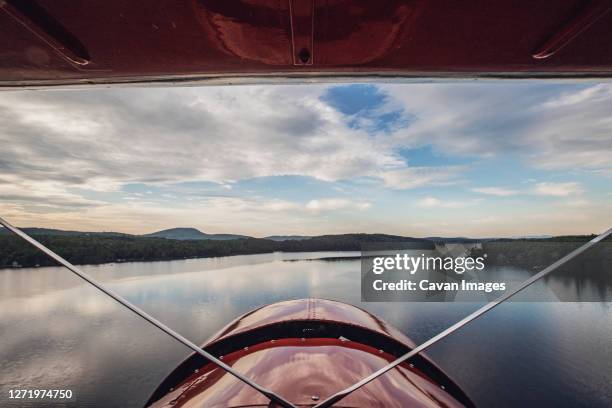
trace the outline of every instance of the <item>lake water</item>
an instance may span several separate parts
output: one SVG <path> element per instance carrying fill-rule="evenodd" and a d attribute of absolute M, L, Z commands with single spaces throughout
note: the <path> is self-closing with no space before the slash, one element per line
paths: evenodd
<path fill-rule="evenodd" d="M 6 406 L 7 390 L 11 388 L 71 388 L 75 394 L 80 407 L 141 407 L 165 375 L 189 354 L 188 350 L 81 281 L 64 268 L 0 269 L 0 406 Z M 83 266 L 83 270 L 196 343 L 201 343 L 234 318 L 256 307 L 282 300 L 309 297 L 327 298 L 351 303 L 372 312 L 397 327 L 419 344 L 477 308 L 479 304 L 462 302 L 450 303 L 361 303 L 360 298 L 360 263 L 357 259 L 327 261 L 316 258 L 355 255 L 359 253 L 283 253 L 146 263 L 130 263 Z M 612 303 L 515 302 L 502 305 L 480 319 L 432 347 L 427 353 L 482 407 L 549 406 L 560 407 L 612 407 Z M 508 270 L 508 278 L 515 278 L 525 272 Z"/>

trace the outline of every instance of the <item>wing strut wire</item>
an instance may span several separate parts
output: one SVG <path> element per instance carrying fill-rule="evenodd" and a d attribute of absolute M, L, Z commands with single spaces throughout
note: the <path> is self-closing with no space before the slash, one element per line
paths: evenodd
<path fill-rule="evenodd" d="M 284 408 L 298 408 L 280 396 L 256 383 L 241 374 L 225 363 L 181 335 L 116 293 L 90 277 L 78 268 L 19 229 L 0 217 L 0 224 L 44 253 L 90 284 L 139 316 L 176 340 L 221 368 L 241 381 L 245 383 L 261 393 L 273 402 Z"/>
<path fill-rule="evenodd" d="M 612 227 L 605 232 L 579 247 L 531 277 L 511 292 L 507 293 L 492 301 L 423 343 L 394 361 L 349 387 L 331 396 L 314 406 L 313 408 L 327 408 L 346 397 L 353 392 L 365 385 L 434 344 L 481 316 L 537 281 L 555 270 L 561 266 L 612 234 Z"/>

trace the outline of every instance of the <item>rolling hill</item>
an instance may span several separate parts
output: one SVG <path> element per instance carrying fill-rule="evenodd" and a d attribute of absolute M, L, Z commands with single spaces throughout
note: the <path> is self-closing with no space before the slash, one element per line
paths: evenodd
<path fill-rule="evenodd" d="M 228 234 L 210 234 L 204 233 L 195 228 L 173 228 L 143 235 L 141 236 L 148 237 L 161 238 L 179 240 L 231 240 L 235 239 L 252 238 L 244 235 Z"/>

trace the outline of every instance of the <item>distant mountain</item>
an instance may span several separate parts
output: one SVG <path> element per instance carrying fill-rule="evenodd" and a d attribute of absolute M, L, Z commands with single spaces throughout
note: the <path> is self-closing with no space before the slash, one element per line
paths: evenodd
<path fill-rule="evenodd" d="M 151 237 L 178 240 L 228 240 L 246 238 L 251 238 L 247 236 L 231 234 L 207 234 L 202 232 L 195 228 L 172 228 L 148 234 L 142 235 L 144 237 Z"/>
<path fill-rule="evenodd" d="M 204 233 L 195 228 L 172 228 L 148 234 L 138 235 L 134 235 L 116 232 L 96 232 L 76 231 L 31 227 L 20 228 L 29 235 L 68 236 L 84 236 L 149 237 L 170 239 L 177 240 L 231 240 L 236 239 L 253 238 L 248 236 L 235 234 L 210 234 Z M 279 242 L 286 241 L 296 241 L 307 240 L 315 238 L 326 239 L 352 236 L 353 237 L 367 236 L 377 240 L 388 240 L 395 241 L 404 239 L 413 240 L 414 238 L 382 234 L 342 234 L 338 235 L 325 235 L 317 236 L 295 235 L 276 235 L 268 236 L 261 238 Z M 526 239 L 531 240 L 550 239 L 554 236 L 546 235 L 535 235 L 533 236 L 515 236 L 508 238 L 497 238 L 493 237 L 479 238 L 455 237 L 427 237 L 422 239 L 435 242 L 452 243 L 466 243 L 483 242 L 503 239 L 510 240 L 517 240 Z M 0 227 L 0 235 L 12 234 L 7 229 Z"/>
<path fill-rule="evenodd" d="M 426 237 L 425 239 L 436 242 L 441 243 L 473 243 L 480 242 L 484 240 L 489 240 L 489 238 L 481 238 L 479 239 L 463 237 Z"/>
<path fill-rule="evenodd" d="M 178 240 L 228 240 L 246 238 L 251 238 L 247 236 L 232 234 L 206 234 L 194 228 L 175 228 L 164 230 L 149 234 L 139 235 L 134 235 L 115 232 L 95 232 L 71 231 L 43 228 L 26 227 L 21 229 L 29 235 L 67 236 L 113 236 L 136 237 L 150 237 L 171 239 Z M 0 235 L 12 234 L 7 229 L 0 227 Z"/>
<path fill-rule="evenodd" d="M 425 239 L 440 243 L 468 243 L 487 242 L 499 240 L 544 240 L 554 238 L 554 236 L 548 235 L 536 235 L 532 236 L 514 236 L 507 238 L 488 237 L 478 238 L 456 237 L 426 237 Z"/>
<path fill-rule="evenodd" d="M 298 240 L 302 240 L 312 238 L 312 236 L 294 235 L 275 235 L 271 236 L 267 236 L 263 238 L 275 241 L 279 241 Z"/>
<path fill-rule="evenodd" d="M 535 235 L 531 236 L 527 235 L 529 236 L 514 236 L 510 238 L 515 239 L 549 239 L 554 237 L 551 235 Z"/>

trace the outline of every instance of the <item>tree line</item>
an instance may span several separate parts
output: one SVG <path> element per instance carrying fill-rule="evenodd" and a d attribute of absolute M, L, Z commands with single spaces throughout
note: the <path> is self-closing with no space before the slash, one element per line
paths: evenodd
<path fill-rule="evenodd" d="M 320 236 L 302 240 L 275 241 L 266 239 L 249 238 L 226 240 L 179 240 L 121 235 L 47 235 L 43 234 L 34 236 L 38 241 L 74 264 L 95 264 L 117 262 L 170 260 L 279 252 L 349 251 L 359 251 L 364 242 L 401 242 L 409 240 L 421 241 L 425 240 L 382 234 L 352 234 Z M 56 265 L 56 262 L 40 251 L 16 236 L 7 234 L 0 236 L 0 267 L 22 266 L 23 267 Z"/>

